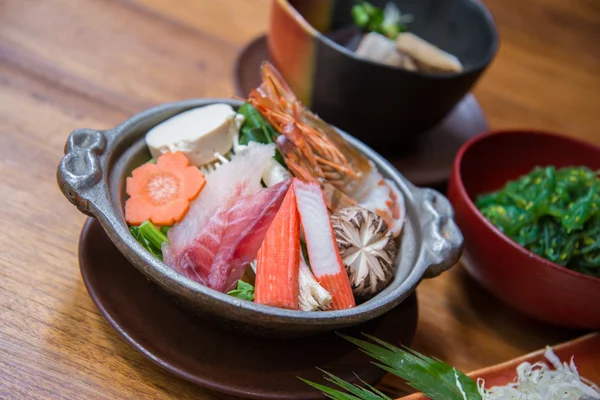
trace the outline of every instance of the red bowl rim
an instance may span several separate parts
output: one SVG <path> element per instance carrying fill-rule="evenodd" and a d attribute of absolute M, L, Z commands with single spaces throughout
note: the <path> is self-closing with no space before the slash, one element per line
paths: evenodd
<path fill-rule="evenodd" d="M 462 145 L 457 154 L 454 160 L 453 167 L 453 174 L 457 184 L 457 188 L 463 198 L 464 198 L 468 208 L 498 237 L 517 251 L 539 263 L 555 270 L 560 273 L 583 279 L 600 284 L 600 278 L 595 277 L 577 272 L 550 261 L 523 247 L 502 232 L 485 217 L 479 210 L 466 192 L 460 171 L 461 164 L 465 154 L 475 144 L 488 138 L 506 134 L 516 134 L 514 133 L 549 137 L 553 139 L 560 139 L 570 141 L 582 146 L 587 147 L 595 151 L 600 155 L 600 147 L 582 140 L 555 133 L 540 130 L 530 129 L 506 129 L 500 130 L 490 131 L 472 138 Z"/>

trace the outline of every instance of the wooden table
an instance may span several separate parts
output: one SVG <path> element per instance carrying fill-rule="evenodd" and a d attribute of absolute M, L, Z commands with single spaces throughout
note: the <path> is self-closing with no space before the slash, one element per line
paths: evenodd
<path fill-rule="evenodd" d="M 55 182 L 55 173 L 68 132 L 78 127 L 110 128 L 134 113 L 157 104 L 189 97 L 228 96 L 233 93 L 232 68 L 237 51 L 250 39 L 262 33 L 267 27 L 269 0 L 0 0 L 0 216 L 0 399 L 113 399 L 222 398 L 168 374 L 130 348 L 99 315 L 83 287 L 77 264 L 76 247 L 84 217 L 64 199 Z M 596 0 L 487 0 L 499 24 L 503 42 L 498 57 L 475 91 L 494 128 L 525 126 L 562 131 L 600 144 L 598 128 L 600 89 L 600 3 Z M 541 347 L 577 336 L 581 333 L 552 328 L 524 319 L 488 295 L 458 267 L 436 279 L 424 282 L 419 288 L 420 320 L 414 347 L 467 371 L 506 360 Z M 399 394 L 400 380 L 387 376 L 379 386 L 394 394 Z"/>

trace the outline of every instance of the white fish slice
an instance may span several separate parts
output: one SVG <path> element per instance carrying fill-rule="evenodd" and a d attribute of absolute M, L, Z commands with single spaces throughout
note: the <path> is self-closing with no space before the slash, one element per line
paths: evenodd
<path fill-rule="evenodd" d="M 260 182 L 264 170 L 275 153 L 275 144 L 264 145 L 257 144 L 232 157 L 231 162 L 225 163 L 206 176 L 206 185 L 198 197 L 191 204 L 188 212 L 182 221 L 176 224 L 168 233 L 171 250 L 177 253 L 186 247 L 198 236 L 209 220 L 220 209 L 228 209 L 239 199 L 248 195 L 256 193 L 262 188 Z"/>

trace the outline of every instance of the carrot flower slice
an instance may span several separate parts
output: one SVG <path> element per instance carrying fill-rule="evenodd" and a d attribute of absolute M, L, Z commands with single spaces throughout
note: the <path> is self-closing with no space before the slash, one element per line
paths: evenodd
<path fill-rule="evenodd" d="M 205 177 L 199 169 L 189 165 L 189 161 L 183 153 L 177 152 L 175 153 L 165 153 L 159 157 L 156 164 L 148 163 L 136 168 L 126 182 L 126 193 L 130 196 L 125 205 L 125 220 L 132 225 L 138 225 L 147 220 L 157 225 L 168 226 L 181 220 L 189 208 L 190 201 L 196 198 L 203 188 L 206 182 Z"/>

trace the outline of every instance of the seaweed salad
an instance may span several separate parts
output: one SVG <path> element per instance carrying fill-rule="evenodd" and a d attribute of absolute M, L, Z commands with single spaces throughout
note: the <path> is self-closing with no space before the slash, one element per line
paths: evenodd
<path fill-rule="evenodd" d="M 600 278 L 600 171 L 593 171 L 586 167 L 576 166 L 557 169 L 553 166 L 534 168 L 530 173 L 508 183 L 501 189 L 495 192 L 479 196 L 476 200 L 476 205 L 483 215 L 499 229 L 517 243 L 547 260 L 584 274 Z"/>

